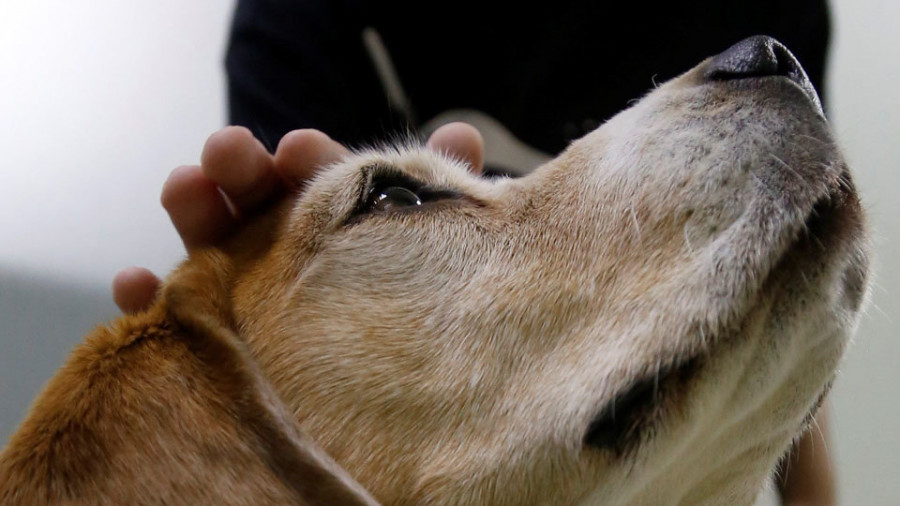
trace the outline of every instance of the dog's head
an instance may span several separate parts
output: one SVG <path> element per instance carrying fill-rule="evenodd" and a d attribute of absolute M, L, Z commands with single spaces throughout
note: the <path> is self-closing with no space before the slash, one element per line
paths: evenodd
<path fill-rule="evenodd" d="M 300 424 L 382 502 L 401 504 L 692 504 L 749 502 L 824 394 L 857 319 L 868 267 L 863 216 L 850 177 L 810 84 L 791 54 L 770 38 L 747 40 L 657 89 L 526 178 L 484 181 L 449 159 L 418 149 L 363 152 L 320 174 L 293 206 L 276 216 L 271 247 L 252 250 L 238 237 L 233 292 L 233 324 Z"/>

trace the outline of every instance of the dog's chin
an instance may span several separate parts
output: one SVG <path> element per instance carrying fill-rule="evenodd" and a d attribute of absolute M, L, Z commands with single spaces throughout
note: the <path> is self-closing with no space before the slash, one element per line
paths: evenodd
<path fill-rule="evenodd" d="M 755 311 L 771 312 L 771 306 L 791 312 L 790 320 L 799 321 L 817 314 L 832 314 L 836 311 L 857 312 L 864 296 L 867 259 L 862 249 L 856 248 L 852 252 L 862 254 L 857 258 L 848 255 L 848 245 L 853 243 L 864 233 L 860 206 L 846 170 L 838 182 L 815 201 L 800 224 L 784 224 L 797 231 L 751 299 L 747 314 L 737 320 L 749 319 Z M 782 334 L 775 332 L 749 336 L 740 331 L 723 331 L 718 335 L 707 336 L 702 346 L 688 348 L 646 368 L 650 372 L 633 380 L 616 394 L 592 421 L 584 437 L 585 446 L 609 450 L 621 457 L 639 448 L 643 441 L 665 427 L 671 417 L 676 416 L 680 405 L 689 401 L 694 380 L 701 376 L 708 381 L 707 369 L 715 369 L 713 362 L 725 360 L 738 340 L 750 339 L 765 347 L 777 342 L 773 347 L 779 348 L 791 340 L 810 341 L 809 347 L 821 342 L 819 337 L 803 335 L 805 331 L 793 332 L 793 323 L 784 325 L 790 330 Z M 833 373 L 815 386 L 809 386 L 807 399 L 814 401 L 803 412 L 798 410 L 803 420 L 799 428 L 793 425 L 788 429 L 794 434 L 807 426 L 823 401 L 834 378 Z M 825 349 L 842 350 L 850 333 L 841 321 L 827 322 Z M 793 297 L 805 298 L 807 293 L 831 293 L 836 279 L 845 286 L 836 287 L 847 295 L 843 298 L 815 300 L 809 304 L 794 304 Z M 783 360 L 797 362 L 807 368 L 806 358 L 790 357 Z M 840 308 L 827 307 L 836 301 L 845 301 Z M 831 357 L 833 352 L 823 351 L 823 357 Z"/>

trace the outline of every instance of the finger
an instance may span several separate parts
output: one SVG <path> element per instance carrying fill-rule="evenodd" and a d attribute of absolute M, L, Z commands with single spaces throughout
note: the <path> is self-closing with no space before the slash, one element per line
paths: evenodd
<path fill-rule="evenodd" d="M 293 130 L 286 134 L 279 143 L 274 157 L 275 169 L 288 184 L 293 186 L 301 183 L 311 177 L 317 169 L 340 160 L 349 153 L 348 149 L 320 131 L 311 129 Z"/>
<path fill-rule="evenodd" d="M 113 300 L 122 312 L 132 314 L 148 309 L 156 297 L 161 281 L 150 271 L 144 268 L 136 267 L 130 267 L 117 272 L 112 284 Z"/>
<path fill-rule="evenodd" d="M 431 149 L 446 153 L 459 159 L 468 164 L 471 172 L 478 174 L 482 174 L 484 159 L 484 141 L 479 131 L 474 127 L 466 123 L 457 122 L 444 125 L 435 130 L 427 142 L 427 146 Z"/>
<path fill-rule="evenodd" d="M 188 250 L 212 244 L 226 235 L 236 227 L 236 219 L 229 210 L 225 200 L 216 183 L 205 176 L 199 166 L 181 166 L 173 171 L 164 185 L 161 197 L 161 203 L 168 213 L 172 222 Z"/>
<path fill-rule="evenodd" d="M 201 156 L 201 165 L 204 175 L 220 187 L 239 211 L 249 211 L 275 196 L 280 188 L 279 176 L 274 172 L 274 160 L 260 141 L 255 138 L 248 128 L 237 126 L 228 126 L 214 133 L 207 140 Z"/>

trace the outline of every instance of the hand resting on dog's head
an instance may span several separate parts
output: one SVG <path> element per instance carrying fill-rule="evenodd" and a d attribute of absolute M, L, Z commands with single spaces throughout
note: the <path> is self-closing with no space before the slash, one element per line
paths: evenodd
<path fill-rule="evenodd" d="M 311 177 L 317 169 L 335 162 L 348 153 L 347 149 L 321 132 L 313 130 L 297 130 L 284 135 L 273 155 L 244 127 L 227 127 L 210 136 L 204 147 L 201 164 L 180 167 L 174 170 L 166 182 L 161 199 L 186 247 L 211 246 L 234 233 L 241 222 L 235 211 L 244 215 L 253 213 Z M 469 125 L 451 122 L 436 130 L 428 140 L 427 147 L 460 160 L 475 174 L 481 173 L 483 165 L 483 141 L 478 131 Z M 119 272 L 112 283 L 113 299 L 124 313 L 135 313 L 150 307 L 162 282 L 149 270 L 139 267 L 130 267 Z"/>

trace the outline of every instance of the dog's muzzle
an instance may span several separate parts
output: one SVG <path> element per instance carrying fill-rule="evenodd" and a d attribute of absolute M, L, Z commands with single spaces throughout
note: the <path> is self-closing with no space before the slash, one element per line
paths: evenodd
<path fill-rule="evenodd" d="M 713 81 L 725 81 L 778 76 L 788 78 L 801 88 L 821 114 L 822 108 L 820 99 L 807 75 L 798 61 L 794 56 L 783 44 L 768 36 L 755 36 L 743 40 L 711 59 L 706 72 L 706 78 Z"/>

